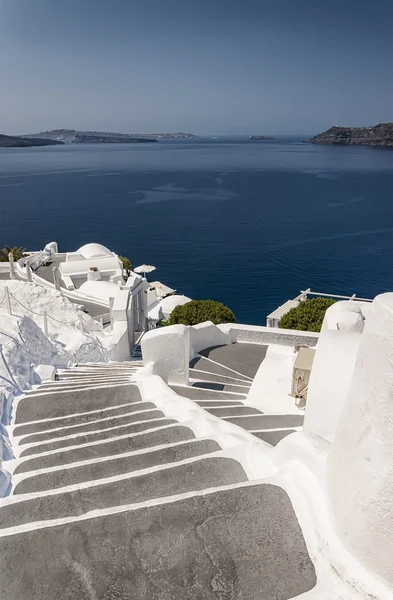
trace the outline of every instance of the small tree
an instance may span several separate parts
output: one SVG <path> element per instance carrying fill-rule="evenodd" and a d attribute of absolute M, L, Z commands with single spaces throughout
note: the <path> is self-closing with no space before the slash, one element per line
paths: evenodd
<path fill-rule="evenodd" d="M 130 276 L 131 270 L 132 270 L 132 266 L 131 262 L 128 258 L 123 256 L 119 256 L 119 258 L 121 261 L 123 265 L 123 268 L 127 275 L 127 277 Z"/>
<path fill-rule="evenodd" d="M 324 316 L 326 311 L 331 305 L 335 303 L 335 299 L 319 297 L 299 302 L 299 305 L 292 309 L 282 317 L 279 323 L 280 328 L 299 330 L 303 331 L 320 332 Z"/>
<path fill-rule="evenodd" d="M 207 321 L 211 321 L 216 324 L 225 323 L 232 323 L 237 322 L 234 313 L 226 306 L 219 302 L 211 300 L 201 300 L 197 301 L 193 300 L 185 304 L 175 307 L 170 316 L 169 322 L 170 326 L 175 324 L 194 325 Z"/>
<path fill-rule="evenodd" d="M 2 250 L 0 250 L 0 262 L 8 262 L 9 260 L 9 253 L 11 252 L 13 256 L 14 261 L 18 261 L 19 260 L 23 257 L 25 256 L 26 248 L 22 247 L 10 247 L 6 244 Z"/>

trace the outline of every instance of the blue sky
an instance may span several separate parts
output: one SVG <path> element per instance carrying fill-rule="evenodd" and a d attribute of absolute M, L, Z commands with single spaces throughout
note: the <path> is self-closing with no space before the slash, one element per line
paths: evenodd
<path fill-rule="evenodd" d="M 0 0 L 0 133 L 22 133 L 61 127 L 131 132 L 158 131 L 187 131 L 199 134 L 309 134 L 321 131 L 334 124 L 355 126 L 393 120 L 393 4 L 390 0 L 150 0 Z"/>

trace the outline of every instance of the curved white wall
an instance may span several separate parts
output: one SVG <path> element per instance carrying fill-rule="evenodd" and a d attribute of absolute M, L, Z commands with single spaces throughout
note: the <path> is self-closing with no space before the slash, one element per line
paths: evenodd
<path fill-rule="evenodd" d="M 364 318 L 362 310 L 363 304 L 353 301 L 343 301 L 335 304 L 326 311 L 312 368 L 309 384 L 304 425 L 304 431 L 318 436 L 329 442 L 333 441 L 341 413 L 350 389 L 364 324 Z"/>
<path fill-rule="evenodd" d="M 393 293 L 379 295 L 374 301 L 362 335 L 350 390 L 342 412 L 328 461 L 327 484 L 337 532 L 344 544 L 366 567 L 384 580 L 388 585 L 393 586 L 393 378 Z"/>

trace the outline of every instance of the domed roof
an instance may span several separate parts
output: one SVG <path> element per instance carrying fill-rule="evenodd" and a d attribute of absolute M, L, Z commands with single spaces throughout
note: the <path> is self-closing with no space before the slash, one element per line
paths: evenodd
<path fill-rule="evenodd" d="M 176 306 L 185 304 L 191 301 L 191 298 L 181 295 L 170 295 L 160 301 L 160 307 L 165 317 L 168 318 Z"/>
<path fill-rule="evenodd" d="M 86 295 L 108 302 L 110 297 L 115 297 L 120 288 L 117 284 L 111 282 L 105 281 L 85 281 L 80 287 L 77 291 Z"/>
<path fill-rule="evenodd" d="M 97 243 L 90 243 L 86 244 L 77 250 L 77 253 L 84 257 L 86 259 L 109 256 L 113 256 L 113 253 L 109 249 L 102 245 Z"/>

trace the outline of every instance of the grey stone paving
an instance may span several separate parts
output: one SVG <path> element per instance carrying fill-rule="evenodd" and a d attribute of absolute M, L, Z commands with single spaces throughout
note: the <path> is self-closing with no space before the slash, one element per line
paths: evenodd
<path fill-rule="evenodd" d="M 82 414 L 72 415 L 74 416 L 60 418 L 47 421 L 39 421 L 24 425 L 15 426 L 13 433 L 16 436 L 24 435 L 32 433 L 48 431 L 60 427 L 64 427 L 97 421 L 101 419 L 118 416 L 137 411 L 147 410 L 156 408 L 155 404 L 148 402 L 141 402 L 133 404 L 129 404 L 109 409 L 96 412 L 89 412 Z"/>
<path fill-rule="evenodd" d="M 216 346 L 202 350 L 199 354 L 204 357 L 211 359 L 248 377 L 253 378 L 266 355 L 268 345 L 263 345 L 244 343 L 235 343 L 235 344 L 224 346 Z"/>
<path fill-rule="evenodd" d="M 49 455 L 43 456 L 37 456 L 31 459 L 24 461 L 17 466 L 14 472 L 19 473 L 69 464 L 74 462 L 115 455 L 122 453 L 145 449 L 160 445 L 169 444 L 194 439 L 195 435 L 188 427 L 177 425 L 177 426 L 131 436 L 116 440 L 107 440 L 100 444 L 91 445 L 81 448 L 77 448 L 70 450 L 59 451 Z"/>
<path fill-rule="evenodd" d="M 67 439 L 61 440 L 57 440 L 37 445 L 23 450 L 20 455 L 22 457 L 38 454 L 42 452 L 53 451 L 71 446 L 109 439 L 115 436 L 119 436 L 144 431 L 144 430 L 176 423 L 175 419 L 163 419 L 159 420 L 154 420 L 144 423 L 135 423 L 127 425 L 123 427 L 117 427 L 110 430 L 99 432 L 93 432 Z"/>
<path fill-rule="evenodd" d="M 247 395 L 250 389 L 251 388 L 238 385 L 231 385 L 219 383 L 212 382 L 208 382 L 204 381 L 205 382 L 199 382 L 191 383 L 190 385 L 195 388 L 204 389 L 210 389 L 220 391 L 224 391 Z"/>
<path fill-rule="evenodd" d="M 256 485 L 228 490 L 163 505 L 123 512 L 9 536 L 2 539 L 2 559 L 0 563 L 1 590 L 4 600 L 191 600 L 288 600 L 313 588 L 316 583 L 315 571 L 289 498 L 284 490 L 272 485 Z"/>
<path fill-rule="evenodd" d="M 245 394 L 235 394 L 218 391 L 203 390 L 198 388 L 189 387 L 183 386 L 174 385 L 170 387 L 179 395 L 186 397 L 193 400 L 213 399 L 222 400 L 220 399 L 236 400 L 241 399 L 241 400 L 245 399 Z"/>
<path fill-rule="evenodd" d="M 110 507 L 136 503 L 157 498 L 225 485 L 247 481 L 247 477 L 239 462 L 233 459 L 220 457 L 211 457 L 194 462 L 108 483 L 103 482 L 98 485 L 52 495 L 45 495 L 26 500 L 6 505 L 0 508 L 0 529 L 31 522 L 55 519 L 81 515 L 94 509 L 102 509 Z"/>
<path fill-rule="evenodd" d="M 295 430 L 288 429 L 290 430 L 280 430 L 260 432 L 252 432 L 253 435 L 266 442 L 273 446 L 275 446 L 283 439 L 288 435 L 295 432 Z"/>
<path fill-rule="evenodd" d="M 242 379 L 241 376 L 237 376 L 234 372 L 233 377 L 214 374 L 215 373 L 207 373 L 191 368 L 189 371 L 190 378 L 202 381 L 209 381 L 218 383 L 242 385 L 250 387 L 251 383 L 251 380 Z"/>
<path fill-rule="evenodd" d="M 87 389 L 76 392 L 73 389 L 68 392 L 59 393 L 53 392 L 41 395 L 29 395 L 21 399 L 17 407 L 15 422 L 17 424 L 30 421 L 39 420 L 56 417 L 66 416 L 76 413 L 116 406 L 130 402 L 136 402 L 141 400 L 139 389 L 134 384 L 125 384 L 127 385 L 102 387 L 94 389 Z"/>
<path fill-rule="evenodd" d="M 226 376 L 231 377 L 236 377 L 242 380 L 242 376 L 223 366 L 215 363 L 200 356 L 198 356 L 190 361 L 190 369 L 195 370 L 201 369 L 200 370 L 208 373 Z M 250 382 L 250 379 L 244 378 L 245 381 Z"/>
<path fill-rule="evenodd" d="M 264 413 L 254 408 L 245 406 L 239 406 L 241 407 L 215 408 L 205 408 L 206 411 L 214 415 L 219 417 L 223 417 L 243 415 L 260 415 Z"/>
<path fill-rule="evenodd" d="M 140 421 L 153 420 L 165 417 L 164 412 L 157 410 L 153 410 L 148 412 L 136 413 L 110 418 L 106 420 L 99 420 L 88 423 L 62 428 L 58 430 L 32 434 L 27 436 L 20 440 L 19 445 L 24 445 L 30 443 L 45 441 L 72 435 L 77 435 L 81 433 L 107 429 L 110 428 Z"/>
<path fill-rule="evenodd" d="M 269 429 L 278 428 L 278 429 L 288 427 L 299 426 L 303 424 L 304 415 L 255 415 L 257 416 L 245 417 L 230 417 L 225 419 L 225 420 L 242 427 L 247 430 Z"/>
<path fill-rule="evenodd" d="M 102 462 L 68 468 L 26 478 L 18 484 L 14 490 L 14 494 L 32 493 L 76 484 L 84 482 L 127 473 L 159 465 L 175 462 L 221 450 L 220 446 L 214 440 L 198 440 L 175 446 L 131 456 L 109 459 Z"/>

